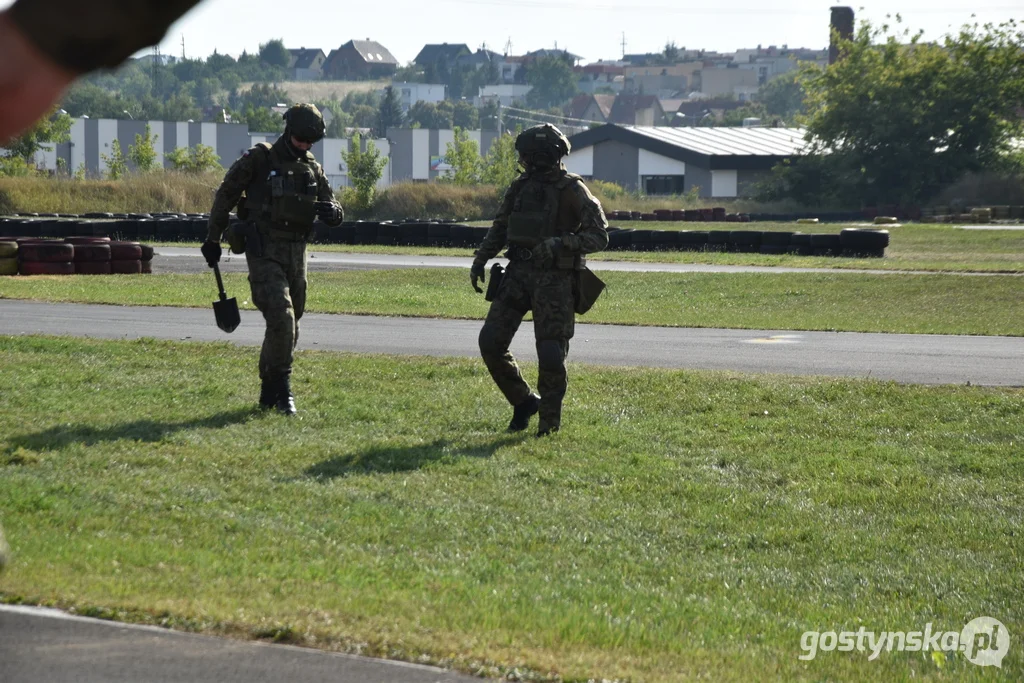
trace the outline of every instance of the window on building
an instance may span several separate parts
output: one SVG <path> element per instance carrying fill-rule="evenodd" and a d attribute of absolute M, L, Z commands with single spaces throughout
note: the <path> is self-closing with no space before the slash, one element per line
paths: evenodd
<path fill-rule="evenodd" d="M 663 176 L 642 176 L 642 185 L 646 194 L 651 195 L 663 195 L 684 194 L 684 182 L 685 176 L 681 175 L 667 175 Z"/>

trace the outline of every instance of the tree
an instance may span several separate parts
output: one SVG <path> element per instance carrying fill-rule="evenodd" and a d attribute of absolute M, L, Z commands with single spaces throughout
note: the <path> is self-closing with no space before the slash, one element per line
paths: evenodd
<path fill-rule="evenodd" d="M 408 120 L 411 126 L 429 129 L 452 129 L 454 120 L 454 107 L 450 102 L 446 101 L 436 104 L 423 101 L 419 101 L 412 105 L 408 113 Z"/>
<path fill-rule="evenodd" d="M 680 51 L 674 41 L 668 41 L 665 46 L 659 58 L 659 62 L 664 65 L 674 65 L 679 61 Z"/>
<path fill-rule="evenodd" d="M 825 155 L 839 185 L 830 189 L 835 196 L 852 196 L 866 205 L 919 203 L 934 195 L 940 188 L 971 172 L 1000 167 L 1012 148 L 1013 140 L 1024 134 L 1024 122 L 1016 110 L 1024 100 L 1024 35 L 1012 24 L 969 26 L 935 44 L 921 42 L 921 33 L 892 35 L 887 25 L 876 29 L 865 22 L 851 40 L 840 41 L 841 60 L 825 69 L 804 68 L 800 79 L 807 91 L 809 150 L 811 155 Z"/>
<path fill-rule="evenodd" d="M 518 162 L 519 155 L 515 148 L 515 141 L 522 128 L 517 128 L 515 134 L 502 134 L 493 141 L 483 162 L 480 177 L 482 183 L 496 186 L 499 194 L 503 194 L 520 173 Z"/>
<path fill-rule="evenodd" d="M 382 158 L 381 154 L 372 141 L 367 141 L 365 151 L 361 147 L 361 136 L 357 133 L 351 137 L 349 151 L 340 153 L 348 169 L 348 176 L 354 189 L 354 209 L 368 209 L 372 204 L 376 190 L 376 186 L 380 179 L 384 168 L 388 162 L 388 158 Z"/>
<path fill-rule="evenodd" d="M 375 134 L 380 138 L 386 137 L 388 128 L 401 127 L 404 121 L 405 116 L 397 93 L 391 85 L 385 87 L 383 96 L 378 111 L 378 119 L 375 128 Z"/>
<path fill-rule="evenodd" d="M 540 58 L 530 65 L 526 77 L 526 82 L 533 86 L 526 98 L 531 107 L 547 108 L 559 105 L 574 96 L 578 91 L 577 79 L 573 71 L 572 65 L 568 57 L 551 55 Z"/>
<path fill-rule="evenodd" d="M 213 148 L 202 144 L 187 148 L 179 147 L 167 155 L 167 159 L 171 162 L 173 168 L 178 171 L 197 174 L 220 169 L 219 158 Z"/>
<path fill-rule="evenodd" d="M 17 138 L 5 144 L 6 150 L 2 156 L 9 158 L 19 157 L 27 164 L 32 164 L 37 152 L 41 150 L 44 144 L 56 144 L 70 141 L 71 118 L 66 114 L 61 114 L 56 107 L 28 130 Z"/>
<path fill-rule="evenodd" d="M 118 139 L 114 139 L 111 145 L 111 155 L 101 154 L 101 159 L 107 164 L 107 177 L 111 180 L 118 180 L 126 176 L 128 171 L 125 157 L 122 151 L 120 143 Z"/>
<path fill-rule="evenodd" d="M 768 117 L 765 107 L 759 103 L 752 103 L 742 107 L 725 112 L 721 121 L 715 125 L 727 127 L 741 127 L 745 118 L 758 118 L 762 120 L 762 124 L 768 123 L 764 120 Z"/>
<path fill-rule="evenodd" d="M 498 106 L 497 102 L 493 100 L 488 100 L 478 109 L 478 114 L 481 130 L 493 131 L 497 131 Z"/>
<path fill-rule="evenodd" d="M 147 122 L 144 135 L 136 134 L 135 139 L 135 144 L 129 146 L 128 155 L 128 159 L 134 163 L 138 171 L 142 173 L 146 173 L 154 170 L 156 165 L 157 153 L 154 145 L 159 136 L 152 135 L 151 127 Z"/>
<path fill-rule="evenodd" d="M 756 98 L 764 107 L 766 112 L 769 116 L 778 117 L 788 122 L 794 121 L 798 116 L 806 113 L 804 88 L 799 78 L 799 70 L 792 70 L 768 81 L 760 90 Z"/>
<path fill-rule="evenodd" d="M 446 145 L 445 161 L 452 168 L 440 180 L 447 183 L 462 186 L 479 185 L 482 165 L 478 144 L 469 138 L 465 131 L 459 127 L 454 127 L 454 140 Z"/>
<path fill-rule="evenodd" d="M 478 109 L 469 102 L 465 100 L 460 100 L 453 103 L 453 126 L 456 127 L 469 130 L 477 130 L 480 126 L 480 117 Z"/>
<path fill-rule="evenodd" d="M 288 68 L 291 58 L 291 54 L 285 47 L 282 39 L 274 39 L 259 45 L 259 61 L 264 64 L 277 67 L 284 69 Z"/>

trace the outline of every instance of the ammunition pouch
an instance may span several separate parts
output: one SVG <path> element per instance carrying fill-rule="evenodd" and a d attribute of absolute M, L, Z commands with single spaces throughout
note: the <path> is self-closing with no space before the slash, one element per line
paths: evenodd
<path fill-rule="evenodd" d="M 242 254 L 248 252 L 255 257 L 262 257 L 263 253 L 263 246 L 261 237 L 256 228 L 255 224 L 249 221 L 245 221 L 232 224 L 228 230 L 227 239 L 231 252 L 237 254 Z"/>

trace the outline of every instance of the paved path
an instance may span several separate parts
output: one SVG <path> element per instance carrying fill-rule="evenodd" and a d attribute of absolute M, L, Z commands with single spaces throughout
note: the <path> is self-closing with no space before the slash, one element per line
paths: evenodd
<path fill-rule="evenodd" d="M 319 251 L 314 250 L 310 252 L 308 267 L 312 271 L 363 269 L 421 268 L 469 268 L 472 262 L 471 256 L 462 257 L 350 253 Z M 696 273 L 816 273 L 839 274 L 905 274 L 911 272 L 876 269 L 842 269 L 718 265 L 710 264 L 659 263 L 590 260 L 587 265 L 594 271 Z M 200 272 L 209 270 L 202 258 L 198 248 L 176 247 L 156 247 L 156 257 L 153 262 L 154 273 L 181 272 Z M 246 270 L 245 257 L 229 255 L 226 251 L 221 270 L 229 272 Z M 966 275 L 993 275 L 993 273 L 955 273 Z M 915 274 L 934 274 L 916 270 Z M 500 258 L 496 260 L 503 263 L 508 263 Z"/>
<path fill-rule="evenodd" d="M 329 653 L 311 649 L 242 641 L 177 632 L 155 627 L 137 626 L 67 615 L 56 610 L 0 605 L 0 681 L 7 683 L 277 683 L 289 681 L 309 683 L 480 683 L 481 679 L 417 665 Z"/>
<path fill-rule="evenodd" d="M 1024 386 L 1024 337 L 991 337 L 674 328 L 578 324 L 569 362 L 607 365 L 730 370 L 747 372 L 870 377 L 907 383 Z M 227 341 L 244 345 L 261 344 L 264 328 L 259 312 L 242 310 L 242 324 L 230 336 L 215 327 L 212 309 L 159 308 L 64 304 L 0 300 L 0 334 L 36 334 L 71 335 L 118 339 L 146 337 L 196 341 Z M 303 318 L 300 348 L 386 354 L 476 357 L 480 321 L 311 314 Z M 536 359 L 530 322 L 526 322 L 511 347 L 515 355 L 527 360 Z"/>

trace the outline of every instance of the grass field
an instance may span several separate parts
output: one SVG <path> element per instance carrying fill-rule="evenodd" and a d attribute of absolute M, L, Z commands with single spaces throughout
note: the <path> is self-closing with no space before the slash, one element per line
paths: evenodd
<path fill-rule="evenodd" d="M 909 275 L 869 275 L 850 273 L 717 274 L 622 273 L 610 272 L 601 274 L 609 288 L 592 310 L 580 322 L 664 326 L 994 335 L 1024 336 L 1024 281 L 1015 276 Z M 307 312 L 483 319 L 489 305 L 471 289 L 465 269 L 412 269 L 310 273 Z M 44 301 L 130 305 L 207 307 L 215 296 L 212 276 L 198 275 L 98 276 L 48 276 L 0 278 L 0 298 L 32 299 Z M 227 290 L 243 308 L 252 308 L 246 274 L 230 273 L 224 275 Z"/>
<path fill-rule="evenodd" d="M 729 373 L 573 368 L 562 433 L 544 440 L 501 433 L 509 413 L 479 361 L 300 353 L 295 381 L 301 420 L 254 412 L 256 350 L 217 345 L 0 337 L 0 511 L 13 551 L 12 565 L 0 578 L 0 600 L 60 606 L 85 614 L 437 664 L 492 676 L 518 671 L 519 679 L 673 681 L 699 677 L 714 680 L 1013 680 L 1022 676 L 1022 648 L 1012 646 L 1001 671 L 974 667 L 957 654 L 826 652 L 809 662 L 799 661 L 801 633 L 816 630 L 956 630 L 978 615 L 998 618 L 1016 638 L 1024 628 L 1019 542 L 1024 496 L 1021 447 L 1024 391 L 960 387 L 916 387 L 866 381 L 745 376 Z"/>

